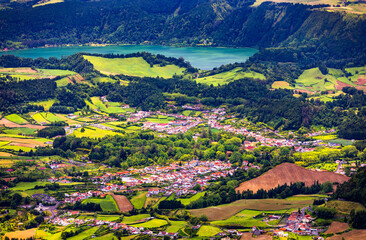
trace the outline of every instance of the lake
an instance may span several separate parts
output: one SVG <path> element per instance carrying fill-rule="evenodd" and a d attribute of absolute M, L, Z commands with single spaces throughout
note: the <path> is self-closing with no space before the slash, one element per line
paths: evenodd
<path fill-rule="evenodd" d="M 0 52 L 0 55 L 11 54 L 21 57 L 34 58 L 43 57 L 43 58 L 68 56 L 80 52 L 90 53 L 109 54 L 113 53 L 116 54 L 125 54 L 145 51 L 154 54 L 161 54 L 167 56 L 178 58 L 182 56 L 185 60 L 190 62 L 192 66 L 204 70 L 209 70 L 224 64 L 239 62 L 244 62 L 251 56 L 255 54 L 258 50 L 251 48 L 225 48 L 203 47 L 183 47 L 181 48 L 164 46 L 144 45 L 121 45 L 119 46 L 78 46 L 66 47 L 44 48 L 28 49 L 4 52 Z"/>

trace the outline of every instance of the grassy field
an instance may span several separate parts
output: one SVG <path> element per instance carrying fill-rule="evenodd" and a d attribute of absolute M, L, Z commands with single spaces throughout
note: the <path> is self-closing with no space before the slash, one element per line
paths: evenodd
<path fill-rule="evenodd" d="M 245 227 L 249 228 L 253 226 L 262 227 L 268 227 L 268 226 L 265 222 L 261 221 L 262 219 L 263 218 L 256 219 L 252 218 L 265 212 L 260 211 L 250 210 L 244 210 L 239 213 L 225 220 L 215 221 L 211 222 L 211 224 L 218 226 L 232 226 Z M 272 214 L 281 214 L 282 212 L 273 211 Z"/>
<path fill-rule="evenodd" d="M 313 139 L 318 140 L 326 141 L 329 140 L 333 140 L 337 138 L 337 135 L 333 134 L 328 135 L 330 134 L 326 135 L 321 135 L 312 137 Z"/>
<path fill-rule="evenodd" d="M 87 127 L 89 128 L 84 128 L 85 130 L 85 132 L 81 132 L 81 128 L 78 129 L 74 131 L 73 136 L 81 138 L 81 137 L 98 138 L 102 138 L 108 135 L 112 136 L 117 135 L 121 135 L 121 133 L 117 133 L 109 130 L 104 130 L 99 128 L 93 127 Z"/>
<path fill-rule="evenodd" d="M 16 114 L 12 114 L 5 116 L 6 119 L 12 122 L 19 124 L 24 124 L 28 123 L 27 121 L 18 115 Z"/>
<path fill-rule="evenodd" d="M 214 86 L 226 84 L 233 81 L 240 79 L 247 78 L 251 78 L 256 79 L 265 80 L 265 76 L 262 74 L 253 71 L 247 70 L 249 71 L 244 71 L 243 68 L 238 67 L 232 70 L 209 76 L 195 79 L 197 83 L 201 83 L 208 84 L 208 85 L 213 84 Z"/>
<path fill-rule="evenodd" d="M 49 111 L 49 108 L 55 103 L 55 99 L 50 99 L 46 101 L 44 101 L 30 102 L 30 104 L 41 106 L 43 106 L 45 111 Z"/>
<path fill-rule="evenodd" d="M 85 231 L 84 231 L 79 234 L 72 237 L 68 238 L 68 240 L 77 240 L 82 239 L 89 238 L 94 235 L 94 234 L 98 229 L 100 227 L 93 227 L 89 229 Z"/>
<path fill-rule="evenodd" d="M 136 196 L 132 197 L 131 202 L 135 209 L 142 209 L 144 207 L 146 199 L 147 192 L 138 192 Z"/>
<path fill-rule="evenodd" d="M 36 113 L 39 114 L 43 117 L 42 118 L 49 122 L 58 122 L 63 121 L 65 120 L 57 116 L 52 113 L 48 112 L 44 112 L 40 113 Z"/>
<path fill-rule="evenodd" d="M 272 88 L 275 89 L 294 89 L 288 82 L 282 81 L 276 81 L 272 84 Z"/>
<path fill-rule="evenodd" d="M 121 74 L 130 76 L 145 77 L 156 77 L 171 78 L 174 74 L 181 75 L 185 69 L 174 65 L 169 65 L 162 67 L 155 65 L 152 68 L 142 57 L 124 58 L 107 58 L 91 56 L 84 56 L 85 60 L 86 59 L 94 65 L 94 68 L 102 73 L 112 75 L 117 74 Z"/>
<path fill-rule="evenodd" d="M 45 119 L 43 115 L 39 112 L 34 114 L 33 113 L 32 117 L 36 122 L 41 123 L 48 123 L 50 122 L 46 120 L 48 119 Z"/>
<path fill-rule="evenodd" d="M 205 195 L 205 192 L 200 192 L 202 193 L 198 193 L 193 196 L 189 198 L 178 198 L 177 200 L 181 201 L 182 204 L 186 206 L 187 205 L 194 201 L 199 199 L 201 197 Z"/>
<path fill-rule="evenodd" d="M 326 195 L 316 194 L 314 195 L 296 195 L 286 198 L 286 200 L 293 201 L 298 201 L 309 200 L 313 200 L 315 199 L 329 197 Z"/>
<path fill-rule="evenodd" d="M 71 71 L 67 70 L 53 69 L 37 69 L 37 71 L 44 75 L 49 76 L 64 76 L 75 75 L 78 73 Z"/>
<path fill-rule="evenodd" d="M 330 208 L 334 208 L 339 212 L 337 213 L 345 214 L 349 215 L 352 210 L 354 209 L 355 211 L 366 210 L 366 208 L 362 205 L 359 203 L 348 201 L 344 201 L 335 200 L 325 203 L 325 206 Z"/>
<path fill-rule="evenodd" d="M 170 221 L 171 225 L 167 227 L 166 232 L 173 232 L 173 233 L 177 232 L 181 229 L 185 227 L 186 227 L 187 223 L 188 222 L 182 221 Z"/>
<path fill-rule="evenodd" d="M 118 215 L 97 215 L 97 219 L 96 217 L 97 220 L 110 221 L 116 221 L 122 216 Z"/>
<path fill-rule="evenodd" d="M 244 210 L 245 209 L 249 210 L 268 211 L 275 211 L 291 209 L 295 209 L 307 206 L 313 202 L 312 200 L 295 201 L 291 201 L 283 199 L 260 199 L 262 200 L 254 199 L 248 200 L 239 200 L 229 204 L 218 205 L 218 206 L 199 209 L 189 210 L 192 215 L 199 217 L 203 215 L 206 215 L 210 221 L 221 220 L 227 219 Z"/>
<path fill-rule="evenodd" d="M 214 236 L 222 231 L 218 228 L 213 226 L 202 225 L 204 226 L 201 226 L 201 227 L 197 233 L 198 236 L 201 237 L 209 237 Z"/>
<path fill-rule="evenodd" d="M 153 219 L 149 221 L 143 223 L 137 224 L 132 225 L 132 226 L 137 227 L 142 227 L 150 229 L 151 228 L 156 228 L 164 226 L 168 224 L 166 220 L 158 219 L 154 218 L 156 219 Z"/>
<path fill-rule="evenodd" d="M 149 214 L 137 214 L 139 215 L 127 216 L 124 217 L 122 222 L 126 224 L 133 224 L 137 223 L 143 219 L 145 219 L 151 217 L 151 215 Z"/>
<path fill-rule="evenodd" d="M 47 182 L 42 182 L 39 181 L 35 182 L 22 182 L 18 183 L 15 187 L 11 188 L 11 190 L 16 191 L 25 191 L 31 189 L 33 189 L 36 185 L 41 186 L 43 186 L 47 184 Z"/>
<path fill-rule="evenodd" d="M 30 229 L 22 231 L 18 231 L 6 233 L 5 236 L 9 238 L 9 239 L 13 239 L 14 238 L 21 239 L 34 238 L 36 234 L 36 232 L 35 228 L 31 228 L 33 229 Z"/>
<path fill-rule="evenodd" d="M 100 204 L 101 207 L 104 212 L 118 212 L 119 210 L 117 205 L 115 201 L 112 196 L 108 195 L 105 195 L 107 196 L 103 199 L 95 198 L 89 198 L 83 201 L 82 203 L 85 204 L 91 202 L 95 203 Z"/>
<path fill-rule="evenodd" d="M 10 129 L 4 129 L 3 131 L 8 134 L 16 134 L 14 135 L 19 134 L 32 135 L 37 131 L 36 129 L 28 128 L 12 128 Z"/>

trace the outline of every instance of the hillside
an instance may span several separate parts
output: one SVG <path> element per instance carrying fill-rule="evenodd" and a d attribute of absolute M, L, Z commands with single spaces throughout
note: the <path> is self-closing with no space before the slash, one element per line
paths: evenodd
<path fill-rule="evenodd" d="M 329 172 L 319 172 L 306 169 L 291 163 L 284 163 L 261 175 L 261 176 L 243 183 L 235 190 L 240 191 L 251 190 L 255 192 L 260 189 L 269 190 L 278 186 L 279 185 L 283 185 L 286 183 L 288 184 L 298 182 L 304 182 L 306 186 L 311 186 L 315 182 L 323 183 L 327 181 L 342 183 L 348 180 L 350 178 L 345 176 Z"/>

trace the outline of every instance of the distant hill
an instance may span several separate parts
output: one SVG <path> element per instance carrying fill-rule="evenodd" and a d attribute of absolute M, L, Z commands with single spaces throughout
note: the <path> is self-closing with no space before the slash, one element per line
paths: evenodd
<path fill-rule="evenodd" d="M 311 186 L 315 182 L 323 183 L 327 181 L 342 183 L 349 180 L 349 177 L 342 175 L 330 172 L 321 172 L 309 170 L 291 163 L 284 163 L 278 166 L 277 166 L 264 174 L 254 179 L 244 182 L 235 190 L 240 191 L 251 190 L 256 193 L 260 189 L 269 190 L 278 186 L 279 185 L 283 185 L 286 183 L 288 184 L 298 182 L 304 182 L 306 186 Z"/>

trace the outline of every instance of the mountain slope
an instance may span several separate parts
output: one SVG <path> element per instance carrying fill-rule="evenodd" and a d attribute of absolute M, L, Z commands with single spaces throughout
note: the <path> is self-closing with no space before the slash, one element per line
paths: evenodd
<path fill-rule="evenodd" d="M 251 191 L 255 192 L 260 189 L 269 190 L 278 186 L 279 185 L 283 185 L 286 183 L 288 184 L 298 182 L 304 182 L 306 186 L 311 186 L 315 182 L 323 183 L 328 181 L 342 183 L 348 181 L 349 177 L 342 175 L 330 172 L 319 172 L 306 169 L 291 163 L 284 163 L 279 165 L 262 175 L 254 179 L 244 182 L 235 190 L 240 191 L 253 190 Z"/>

